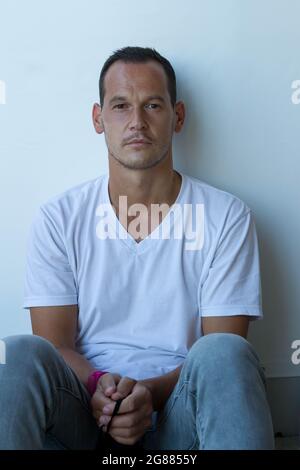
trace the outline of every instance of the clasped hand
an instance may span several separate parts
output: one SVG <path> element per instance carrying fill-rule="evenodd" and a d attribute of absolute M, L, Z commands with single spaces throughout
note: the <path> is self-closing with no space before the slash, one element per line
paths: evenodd
<path fill-rule="evenodd" d="M 93 415 L 97 422 L 98 426 L 103 426 L 103 431 L 106 432 L 107 425 L 111 421 L 109 433 L 116 442 L 127 445 L 134 445 L 145 433 L 151 427 L 152 423 L 153 401 L 150 389 L 144 384 L 126 376 L 122 377 L 118 374 L 108 373 L 100 377 L 97 384 L 97 388 L 91 400 Z M 111 418 L 117 399 L 123 399 L 117 415 Z"/>

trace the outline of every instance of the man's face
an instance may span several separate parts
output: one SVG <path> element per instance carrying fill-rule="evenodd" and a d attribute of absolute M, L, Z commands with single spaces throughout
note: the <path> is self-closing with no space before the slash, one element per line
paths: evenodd
<path fill-rule="evenodd" d="M 103 106 L 100 118 L 109 154 L 123 165 L 133 169 L 143 169 L 152 167 L 168 156 L 171 151 L 172 136 L 175 128 L 176 118 L 175 108 L 172 107 L 167 85 L 167 78 L 162 66 L 154 61 L 150 61 L 144 64 L 124 63 L 118 60 L 109 68 L 105 77 L 105 93 Z M 133 140 L 139 140 L 145 142 L 129 144 Z"/>

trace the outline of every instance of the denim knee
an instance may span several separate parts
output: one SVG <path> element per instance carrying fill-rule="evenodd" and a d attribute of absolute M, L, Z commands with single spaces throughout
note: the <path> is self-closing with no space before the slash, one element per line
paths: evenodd
<path fill-rule="evenodd" d="M 16 374 L 19 370 L 21 374 L 29 373 L 34 363 L 38 362 L 44 364 L 49 363 L 50 358 L 54 356 L 58 357 L 59 354 L 53 344 L 44 338 L 36 335 L 14 335 L 3 338 L 3 341 L 6 347 L 6 357 L 5 372 Z"/>
<path fill-rule="evenodd" d="M 228 370 L 232 374 L 233 370 L 243 371 L 248 362 L 260 368 L 258 357 L 250 343 L 246 339 L 239 335 L 230 333 L 214 333 L 203 336 L 194 343 L 189 351 L 185 361 L 187 370 L 194 371 L 198 374 L 208 373 L 214 373 L 219 369 L 221 374 L 225 374 Z"/>

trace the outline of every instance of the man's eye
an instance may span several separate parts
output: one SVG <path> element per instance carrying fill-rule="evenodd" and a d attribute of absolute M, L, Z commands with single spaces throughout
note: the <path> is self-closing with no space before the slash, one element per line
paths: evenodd
<path fill-rule="evenodd" d="M 157 109 L 155 108 L 159 107 L 159 105 L 154 103 L 150 103 L 146 106 L 152 106 L 152 109 Z"/>
<path fill-rule="evenodd" d="M 118 104 L 114 106 L 114 108 L 121 109 L 123 109 L 124 106 L 125 108 L 126 104 L 122 103 L 120 104 Z"/>
<path fill-rule="evenodd" d="M 115 105 L 113 108 L 113 109 L 117 108 L 115 109 L 123 109 L 128 106 L 127 105 L 126 103 L 122 103 Z M 145 106 L 147 107 L 151 107 L 151 109 L 155 109 L 159 107 L 159 105 L 155 103 L 150 103 Z"/>

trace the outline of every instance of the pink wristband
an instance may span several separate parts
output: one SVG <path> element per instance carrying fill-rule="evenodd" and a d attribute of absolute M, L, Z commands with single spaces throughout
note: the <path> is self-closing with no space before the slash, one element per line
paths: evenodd
<path fill-rule="evenodd" d="M 99 379 L 102 375 L 106 374 L 108 372 L 97 370 L 91 373 L 88 378 L 87 389 L 92 397 L 95 392 L 97 387 L 97 383 Z"/>

